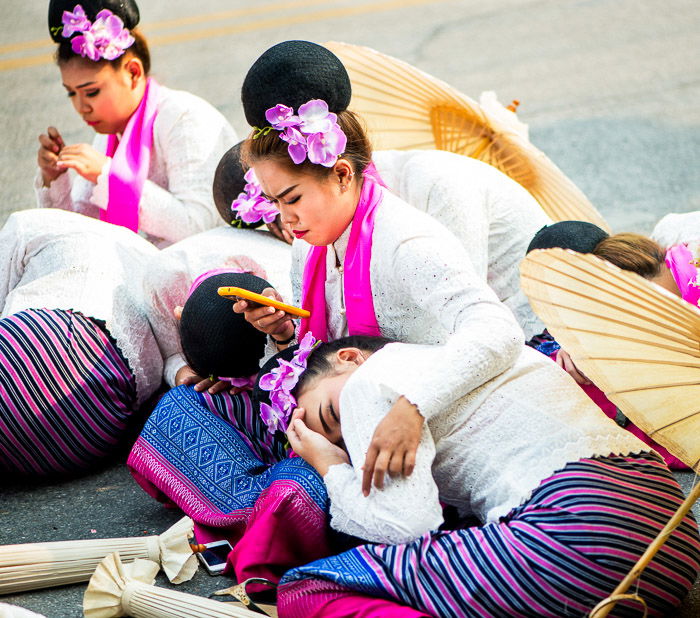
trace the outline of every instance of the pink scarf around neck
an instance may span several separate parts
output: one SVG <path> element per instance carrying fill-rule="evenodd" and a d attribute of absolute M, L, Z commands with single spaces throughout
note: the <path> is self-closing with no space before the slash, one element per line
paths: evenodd
<path fill-rule="evenodd" d="M 343 265 L 343 288 L 346 306 L 346 314 L 349 333 L 353 335 L 380 336 L 380 331 L 374 309 L 370 276 L 370 266 L 372 251 L 372 240 L 376 210 L 383 200 L 382 181 L 372 163 L 363 174 L 363 183 L 358 204 L 352 221 L 349 241 Z M 328 338 L 325 291 L 327 246 L 313 246 L 309 252 L 305 265 L 302 281 L 302 307 L 310 311 L 312 316 L 301 320 L 299 340 L 310 330 L 315 338 L 327 342 Z"/>
<path fill-rule="evenodd" d="M 670 270 L 684 300 L 697 307 L 700 300 L 700 287 L 695 285 L 698 276 L 698 272 L 694 264 L 694 255 L 685 244 L 679 244 L 669 248 L 666 253 L 666 265 Z"/>
<path fill-rule="evenodd" d="M 105 154 L 112 158 L 108 181 L 109 195 L 107 209 L 100 212 L 100 219 L 113 224 L 123 226 L 137 233 L 139 225 L 139 204 L 145 181 L 149 170 L 153 140 L 153 125 L 158 112 L 158 104 L 159 87 L 156 81 L 149 77 L 142 101 L 130 118 L 120 140 L 115 134 L 109 135 Z"/>

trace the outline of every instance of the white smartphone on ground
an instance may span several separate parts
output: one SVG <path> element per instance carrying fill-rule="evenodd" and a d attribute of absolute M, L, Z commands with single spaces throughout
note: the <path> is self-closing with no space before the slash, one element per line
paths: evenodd
<path fill-rule="evenodd" d="M 232 549 L 231 544 L 225 540 L 205 543 L 206 550 L 197 553 L 198 558 L 210 575 L 220 575 L 225 568 L 228 555 Z"/>

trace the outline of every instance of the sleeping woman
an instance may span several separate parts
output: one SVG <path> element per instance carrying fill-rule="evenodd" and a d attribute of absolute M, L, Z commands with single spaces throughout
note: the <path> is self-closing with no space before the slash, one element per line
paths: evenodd
<path fill-rule="evenodd" d="M 525 346 L 514 366 L 425 418 L 412 476 L 388 478 L 368 493 L 363 491 L 361 466 L 376 427 L 400 395 L 414 402 L 430 396 L 415 375 L 427 360 L 439 367 L 444 361 L 444 347 L 395 343 L 379 338 L 356 336 L 314 345 L 308 334 L 299 349 L 284 350 L 280 367 L 294 367 L 297 380 L 258 379 L 278 392 L 271 400 L 297 403 L 288 432 L 291 447 L 323 476 L 331 503 L 331 525 L 337 530 L 375 542 L 289 571 L 282 580 L 279 593 L 280 616 L 482 616 L 486 615 L 555 616 L 585 613 L 610 593 L 683 500 L 682 492 L 658 454 L 603 415 L 567 375 L 539 353 Z M 694 520 L 688 516 L 640 578 L 638 592 L 652 611 L 667 613 L 681 601 L 695 579 L 700 563 L 700 540 Z M 442 531 L 442 505 L 454 506 L 461 516 L 476 516 L 483 525 Z M 618 604 L 619 615 L 630 615 L 639 608 L 628 601 Z"/>

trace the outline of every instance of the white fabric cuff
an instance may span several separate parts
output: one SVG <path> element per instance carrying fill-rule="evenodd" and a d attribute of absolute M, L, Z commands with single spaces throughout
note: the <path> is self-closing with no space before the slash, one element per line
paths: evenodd
<path fill-rule="evenodd" d="M 54 207 L 65 201 L 70 199 L 71 185 L 71 179 L 68 171 L 62 174 L 50 183 L 48 187 L 44 186 L 41 170 L 37 169 L 34 181 L 34 187 L 37 200 L 37 207 L 44 208 Z"/>
<path fill-rule="evenodd" d="M 176 387 L 175 381 L 177 373 L 182 367 L 188 365 L 184 357 L 181 353 L 176 353 L 166 359 L 164 367 L 164 379 L 168 385 L 172 388 Z"/>
<path fill-rule="evenodd" d="M 109 197 L 109 175 L 112 159 L 108 157 L 102 168 L 91 195 L 90 201 L 102 210 L 106 210 L 108 205 Z"/>

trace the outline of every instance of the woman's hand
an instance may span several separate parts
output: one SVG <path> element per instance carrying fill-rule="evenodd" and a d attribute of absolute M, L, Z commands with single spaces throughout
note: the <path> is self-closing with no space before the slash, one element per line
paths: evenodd
<path fill-rule="evenodd" d="M 290 232 L 285 228 L 281 222 L 281 216 L 277 215 L 276 219 L 272 222 L 266 225 L 271 233 L 277 238 L 291 245 L 294 238 Z"/>
<path fill-rule="evenodd" d="M 305 412 L 303 408 L 296 408 L 287 431 L 287 435 L 291 448 L 314 468 L 323 477 L 327 473 L 330 466 L 349 462 L 349 458 L 346 452 L 338 446 L 332 443 L 324 436 L 308 428 L 303 420 Z"/>
<path fill-rule="evenodd" d="M 243 313 L 247 322 L 253 325 L 256 329 L 269 335 L 274 339 L 282 341 L 290 338 L 294 333 L 294 324 L 291 318 L 283 311 L 267 306 L 262 306 L 243 300 L 238 300 L 233 306 L 233 311 L 237 313 Z M 284 301 L 274 288 L 266 288 L 261 294 L 280 301 Z"/>
<path fill-rule="evenodd" d="M 559 348 L 555 361 L 561 367 L 579 384 L 586 385 L 590 385 L 591 381 L 581 372 L 577 368 L 570 356 L 565 350 Z"/>
<path fill-rule="evenodd" d="M 242 390 L 237 387 L 231 387 L 230 383 L 223 381 L 216 381 L 209 378 L 204 378 L 195 373 L 188 365 L 184 365 L 176 372 L 175 381 L 176 386 L 183 385 L 190 385 L 194 384 L 194 390 L 198 392 L 202 392 L 207 389 L 210 394 L 216 394 L 224 391 L 228 389 L 233 395 Z"/>
<path fill-rule="evenodd" d="M 40 144 L 37 157 L 38 165 L 41 171 L 44 186 L 48 187 L 50 183 L 62 174 L 66 172 L 67 168 L 57 166 L 60 151 L 65 145 L 59 131 L 54 127 L 48 127 L 46 134 L 41 134 L 38 139 Z"/>
<path fill-rule="evenodd" d="M 92 145 L 82 143 L 69 146 L 64 146 L 61 150 L 56 165 L 59 168 L 64 170 L 69 168 L 73 169 L 84 178 L 92 183 L 96 183 L 104 165 L 107 161 L 108 157 L 91 146 Z"/>
<path fill-rule="evenodd" d="M 392 476 L 408 476 L 413 472 L 417 450 L 423 428 L 424 418 L 419 412 L 417 407 L 409 402 L 405 397 L 401 396 L 378 425 L 374 433 L 368 450 L 363 468 L 363 478 L 362 489 L 365 496 L 369 495 L 373 480 L 375 488 L 382 489 L 384 482 L 384 476 L 387 472 Z"/>

